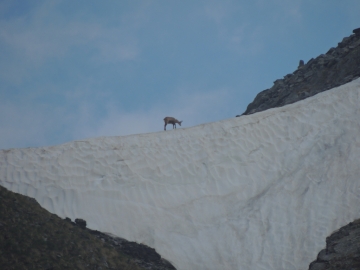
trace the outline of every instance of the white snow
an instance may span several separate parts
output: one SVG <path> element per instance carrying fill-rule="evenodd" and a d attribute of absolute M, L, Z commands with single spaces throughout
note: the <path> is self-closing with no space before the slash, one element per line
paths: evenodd
<path fill-rule="evenodd" d="M 251 115 L 206 124 L 195 127 L 122 137 L 105 137 L 72 142 L 54 147 L 0 150 L 0 184 L 11 190 L 35 198 L 45 208 L 61 217 L 82 218 L 87 221 L 88 227 L 106 232 L 153 247 L 179 269 L 190 270 L 208 269 L 277 270 L 307 269 L 309 264 L 325 246 L 325 238 L 335 230 L 360 216 L 360 79 L 297 103 Z"/>

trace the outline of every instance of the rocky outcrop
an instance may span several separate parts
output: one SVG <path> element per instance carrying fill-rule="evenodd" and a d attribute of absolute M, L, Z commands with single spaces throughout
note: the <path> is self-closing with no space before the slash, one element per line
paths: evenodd
<path fill-rule="evenodd" d="M 95 235 L 99 239 L 113 248 L 135 260 L 133 261 L 139 266 L 145 269 L 162 270 L 176 270 L 176 268 L 169 262 L 158 254 L 155 249 L 139 243 L 133 242 L 127 240 L 110 234 L 106 234 L 95 230 L 89 230 L 91 234 Z"/>
<path fill-rule="evenodd" d="M 271 88 L 260 92 L 255 98 L 253 102 L 249 104 L 246 110 L 242 115 L 247 115 L 266 110 L 272 108 L 279 107 L 299 101 L 335 87 L 342 85 L 360 77 L 360 27 L 354 30 L 352 35 L 343 39 L 336 48 L 332 48 L 325 54 L 323 54 L 314 59 L 310 59 L 306 64 L 300 61 L 298 69 L 294 72 L 285 76 L 281 79 L 276 80 Z"/>
<path fill-rule="evenodd" d="M 0 269 L 12 270 L 27 269 L 85 269 L 119 269 L 138 270 L 142 269 L 171 270 L 175 269 L 170 263 L 162 258 L 153 248 L 86 228 L 86 220 L 76 218 L 74 223 L 68 217 L 64 220 L 42 208 L 34 199 L 11 192 L 0 185 Z"/>
<path fill-rule="evenodd" d="M 318 255 L 316 260 L 310 264 L 309 270 L 343 270 L 347 269 L 352 270 L 356 270 L 360 269 L 360 219 L 359 219 L 352 222 L 335 232 L 326 239 L 326 248 L 320 251 Z"/>
<path fill-rule="evenodd" d="M 75 219 L 75 222 L 79 227 L 86 228 L 86 221 L 82 219 L 77 219 L 79 218 Z"/>

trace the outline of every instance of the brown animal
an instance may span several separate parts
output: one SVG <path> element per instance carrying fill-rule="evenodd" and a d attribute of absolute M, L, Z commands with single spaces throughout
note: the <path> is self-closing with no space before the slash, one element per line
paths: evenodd
<path fill-rule="evenodd" d="M 176 124 L 179 124 L 181 127 L 181 123 L 184 121 L 179 121 L 176 119 L 172 117 L 165 117 L 164 120 L 165 125 L 164 126 L 164 130 L 166 130 L 166 128 L 167 124 L 171 124 L 173 125 L 173 129 L 175 128 L 176 130 Z"/>

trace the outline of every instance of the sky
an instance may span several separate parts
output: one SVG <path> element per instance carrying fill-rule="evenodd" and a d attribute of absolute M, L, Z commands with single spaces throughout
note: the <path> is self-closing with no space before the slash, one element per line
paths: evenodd
<path fill-rule="evenodd" d="M 344 38 L 352 34 L 352 30 L 360 27 L 360 1 L 356 0 L 252 0 L 199 0 L 195 1 L 145 0 L 118 1 L 112 0 L 96 1 L 0 0 L 0 149 L 50 146 L 83 139 L 102 136 L 118 136 L 163 131 L 165 116 L 172 116 L 183 121 L 180 129 L 230 118 L 242 113 L 258 93 L 273 86 L 273 82 L 296 70 L 300 60 L 307 61 L 328 51 Z"/>

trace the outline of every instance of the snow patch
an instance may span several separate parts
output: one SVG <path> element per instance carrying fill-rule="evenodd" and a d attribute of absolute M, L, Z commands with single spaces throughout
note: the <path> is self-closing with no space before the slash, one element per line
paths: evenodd
<path fill-rule="evenodd" d="M 0 184 L 11 190 L 35 198 L 44 208 L 62 217 L 86 219 L 89 228 L 111 233 L 124 238 L 151 246 L 179 269 L 288 269 L 307 269 L 309 264 L 325 245 L 325 238 L 334 230 L 359 217 L 360 193 L 360 120 L 360 79 L 291 105 L 254 114 L 188 128 L 121 137 L 103 137 L 73 142 L 53 147 L 0 150 Z"/>

